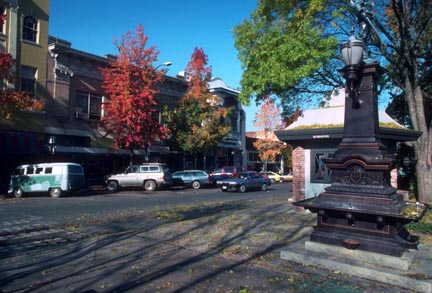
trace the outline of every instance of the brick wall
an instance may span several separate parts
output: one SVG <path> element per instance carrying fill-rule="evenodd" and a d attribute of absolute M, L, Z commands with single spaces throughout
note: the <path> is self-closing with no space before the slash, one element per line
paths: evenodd
<path fill-rule="evenodd" d="M 292 188 L 293 198 L 295 202 L 305 199 L 305 166 L 304 148 L 298 147 L 293 150 L 293 184 Z M 296 211 L 304 211 L 304 209 L 300 207 L 295 207 Z"/>

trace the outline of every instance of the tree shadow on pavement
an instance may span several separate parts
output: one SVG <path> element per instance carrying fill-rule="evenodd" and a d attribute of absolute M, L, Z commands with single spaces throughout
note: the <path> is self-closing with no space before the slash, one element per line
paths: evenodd
<path fill-rule="evenodd" d="M 201 292 L 205 291 L 222 292 L 293 291 L 302 288 L 292 280 L 306 282 L 312 275 L 311 271 L 291 269 L 287 272 L 281 267 L 278 254 L 280 249 L 302 238 L 310 231 L 314 218 L 309 214 L 296 214 L 289 203 L 283 202 L 255 202 L 234 201 L 227 203 L 217 203 L 192 206 L 180 206 L 170 210 L 157 210 L 147 214 L 133 215 L 125 218 L 99 223 L 109 234 L 104 234 L 64 246 L 43 249 L 29 254 L 6 258 L 0 266 L 0 289 L 6 292 L 30 290 L 37 292 L 47 291 L 96 292 Z"/>

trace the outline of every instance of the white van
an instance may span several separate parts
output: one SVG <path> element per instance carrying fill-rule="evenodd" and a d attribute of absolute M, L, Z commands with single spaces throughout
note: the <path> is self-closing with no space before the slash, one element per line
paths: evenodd
<path fill-rule="evenodd" d="M 16 198 L 21 198 L 24 193 L 37 192 L 49 192 L 52 198 L 59 198 L 63 192 L 73 192 L 85 187 L 85 180 L 83 167 L 81 165 L 74 163 L 42 163 L 40 164 L 31 164 L 18 166 L 11 176 L 8 193 L 13 193 Z"/>

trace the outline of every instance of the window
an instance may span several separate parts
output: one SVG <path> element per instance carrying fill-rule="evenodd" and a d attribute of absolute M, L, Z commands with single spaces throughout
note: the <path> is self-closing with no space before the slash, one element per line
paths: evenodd
<path fill-rule="evenodd" d="M 37 69 L 35 68 L 30 67 L 26 66 L 22 66 L 21 69 L 21 91 L 25 91 L 27 92 L 33 97 L 35 96 L 36 88 L 36 79 Z"/>
<path fill-rule="evenodd" d="M 41 167 L 37 167 L 35 173 L 36 174 L 42 174 L 43 168 Z"/>
<path fill-rule="evenodd" d="M 81 166 L 72 165 L 68 165 L 68 170 L 69 174 L 83 174 L 83 170 Z"/>
<path fill-rule="evenodd" d="M 225 167 L 224 170 L 224 172 L 229 173 L 233 173 L 234 171 L 234 167 Z"/>
<path fill-rule="evenodd" d="M 51 167 L 46 167 L 45 170 L 45 174 L 52 174 L 52 172 L 53 168 Z"/>
<path fill-rule="evenodd" d="M 12 174 L 13 175 L 24 175 L 24 168 L 18 168 L 20 169 L 15 169 Z"/>
<path fill-rule="evenodd" d="M 102 96 L 98 95 L 97 94 L 84 91 L 77 91 L 76 98 L 77 102 L 77 106 L 82 109 L 82 113 L 89 114 L 89 118 L 92 119 L 99 119 L 101 118 L 101 114 Z"/>
<path fill-rule="evenodd" d="M 249 151 L 248 154 L 248 161 L 255 161 L 259 162 L 260 161 L 259 154 L 258 152 L 253 152 Z"/>
<path fill-rule="evenodd" d="M 237 124 L 238 116 L 237 118 L 238 113 L 236 112 L 234 112 L 230 117 L 230 121 L 231 131 L 237 132 L 238 130 L 238 122 Z"/>
<path fill-rule="evenodd" d="M 140 169 L 141 172 L 149 172 L 149 167 L 147 166 L 141 166 Z"/>
<path fill-rule="evenodd" d="M 150 166 L 150 172 L 158 172 L 159 171 L 159 167 L 157 166 Z"/>
<path fill-rule="evenodd" d="M 329 154 L 333 154 L 335 150 L 314 150 L 316 151 L 311 151 L 311 182 L 314 183 L 326 183 L 330 184 L 331 182 L 331 171 L 325 164 L 322 160 L 323 158 Z"/>
<path fill-rule="evenodd" d="M 3 19 L 3 23 L 4 24 L 0 25 L 0 34 L 5 32 L 5 28 L 4 28 L 6 20 L 6 17 L 5 10 L 4 6 L 0 5 L 0 19 L 1 17 Z"/>
<path fill-rule="evenodd" d="M 26 175 L 27 174 L 34 174 L 34 168 L 32 167 L 27 167 Z"/>
<path fill-rule="evenodd" d="M 38 26 L 38 22 L 36 18 L 32 16 L 26 16 L 25 18 L 24 16 L 23 31 L 23 39 L 28 41 L 35 42 L 36 44 L 37 40 Z"/>

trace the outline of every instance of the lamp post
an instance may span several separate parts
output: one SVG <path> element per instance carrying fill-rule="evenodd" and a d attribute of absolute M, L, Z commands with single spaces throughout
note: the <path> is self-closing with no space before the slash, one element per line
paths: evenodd
<path fill-rule="evenodd" d="M 359 93 L 358 86 L 358 82 L 360 78 L 361 69 L 361 65 L 365 44 L 363 41 L 355 39 L 354 35 L 354 28 L 351 35 L 349 39 L 346 43 L 342 44 L 340 48 L 342 58 L 345 64 L 343 71 L 344 78 L 347 80 L 347 94 L 352 100 L 352 106 L 355 108 L 359 108 L 361 104 L 361 100 L 358 99 Z"/>

